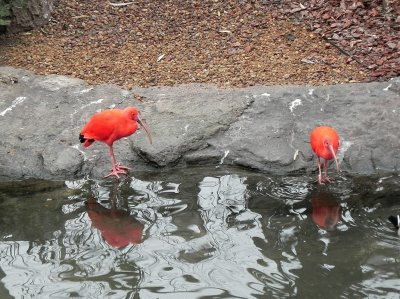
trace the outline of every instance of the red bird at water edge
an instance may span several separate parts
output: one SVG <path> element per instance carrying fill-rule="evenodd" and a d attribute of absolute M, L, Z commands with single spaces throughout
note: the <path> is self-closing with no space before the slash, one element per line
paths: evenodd
<path fill-rule="evenodd" d="M 90 146 L 95 141 L 99 141 L 107 144 L 109 148 L 109 153 L 111 158 L 112 166 L 111 173 L 106 176 L 107 177 L 114 175 L 119 178 L 119 174 L 126 174 L 129 168 L 121 165 L 116 162 L 113 150 L 113 143 L 117 140 L 132 135 L 139 128 L 138 123 L 145 130 L 151 145 L 152 141 L 150 133 L 145 123 L 140 119 L 138 110 L 134 107 L 128 107 L 124 109 L 110 109 L 94 114 L 87 124 L 85 125 L 80 133 L 79 138 L 80 142 L 86 147 Z"/>
<path fill-rule="evenodd" d="M 310 139 L 312 149 L 317 156 L 317 160 L 319 172 L 318 179 L 319 184 L 331 181 L 327 175 L 327 161 L 333 159 L 335 160 L 336 168 L 339 173 L 339 168 L 338 161 L 336 156 L 339 146 L 339 137 L 335 129 L 327 126 L 321 126 L 316 128 L 311 132 Z M 324 175 L 322 177 L 321 164 L 320 158 L 324 159 Z"/>

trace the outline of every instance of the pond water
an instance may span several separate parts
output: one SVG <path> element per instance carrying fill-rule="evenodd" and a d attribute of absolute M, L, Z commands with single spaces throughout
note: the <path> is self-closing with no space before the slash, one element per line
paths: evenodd
<path fill-rule="evenodd" d="M 400 212 L 400 176 L 376 178 L 351 178 L 341 174 L 330 185 L 318 186 L 315 181 L 316 175 L 275 176 L 236 169 L 213 168 L 209 167 L 147 173 L 135 173 L 120 180 L 34 181 L 0 182 L 0 298 L 191 298 L 283 298 L 287 297 L 310 298 L 397 298 L 400 291 L 400 238 L 386 217 Z"/>

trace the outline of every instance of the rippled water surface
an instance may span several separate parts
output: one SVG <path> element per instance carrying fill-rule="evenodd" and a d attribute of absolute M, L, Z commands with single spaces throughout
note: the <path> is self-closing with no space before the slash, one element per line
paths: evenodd
<path fill-rule="evenodd" d="M 337 177 L 333 184 L 317 187 L 314 176 L 277 177 L 235 169 L 194 168 L 170 172 L 136 173 L 119 181 L 107 180 L 86 180 L 58 182 L 30 181 L 0 183 L 0 298 L 186 298 L 283 298 L 287 297 L 312 298 L 397 298 L 400 291 L 400 239 L 386 218 L 391 214 L 400 213 L 400 177 L 362 178 Z"/>

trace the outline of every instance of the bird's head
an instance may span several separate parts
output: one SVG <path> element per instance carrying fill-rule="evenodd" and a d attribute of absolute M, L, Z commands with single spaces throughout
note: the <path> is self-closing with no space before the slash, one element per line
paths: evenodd
<path fill-rule="evenodd" d="M 324 139 L 323 143 L 325 148 L 329 149 L 332 144 L 331 140 L 328 138 L 324 138 Z"/>
<path fill-rule="evenodd" d="M 133 119 L 133 120 L 137 121 L 139 113 L 136 107 L 128 107 L 124 109 L 127 114 L 128 114 L 129 118 Z"/>
<path fill-rule="evenodd" d="M 124 109 L 126 113 L 127 113 L 129 118 L 135 121 L 143 128 L 149 139 L 150 144 L 152 144 L 152 138 L 149 130 L 145 122 L 141 120 L 140 115 L 139 117 L 139 112 L 136 107 L 128 107 Z"/>

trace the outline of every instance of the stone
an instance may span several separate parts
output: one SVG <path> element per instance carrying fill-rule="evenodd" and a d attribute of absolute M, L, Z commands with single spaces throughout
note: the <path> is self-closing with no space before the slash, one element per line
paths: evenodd
<path fill-rule="evenodd" d="M 316 125 L 331 125 L 339 131 L 341 145 L 338 154 L 342 171 L 355 175 L 377 175 L 399 173 L 400 165 L 399 115 L 400 87 L 400 78 L 395 78 L 388 82 L 380 82 L 323 86 L 259 86 L 248 88 L 224 88 L 203 84 L 192 84 L 167 87 L 135 88 L 129 91 L 110 85 L 91 86 L 78 79 L 62 76 L 40 76 L 24 70 L 0 66 L 0 78 L 15 78 L 11 84 L 8 80 L 0 81 L 0 180 L 33 178 L 40 179 L 75 179 L 85 177 L 98 178 L 107 175 L 111 166 L 107 146 L 98 142 L 84 149 L 77 138 L 83 126 L 96 111 L 117 107 L 137 106 L 143 118 L 151 129 L 154 143 L 150 145 L 144 133 L 140 130 L 132 136 L 118 141 L 114 144 L 117 160 L 137 171 L 158 171 L 162 168 L 185 167 L 191 165 L 215 165 L 238 166 L 251 170 L 274 174 L 302 173 L 316 171 L 316 160 L 309 145 L 309 134 Z M 144 103 L 135 100 L 134 93 L 144 98 Z"/>
<path fill-rule="evenodd" d="M 33 28 L 42 26 L 48 23 L 51 17 L 51 13 L 54 9 L 54 5 L 53 0 L 31 0 L 29 1 L 11 1 L 11 24 L 8 29 L 8 31 L 13 33 L 21 31 L 25 31 L 33 29 Z"/>

